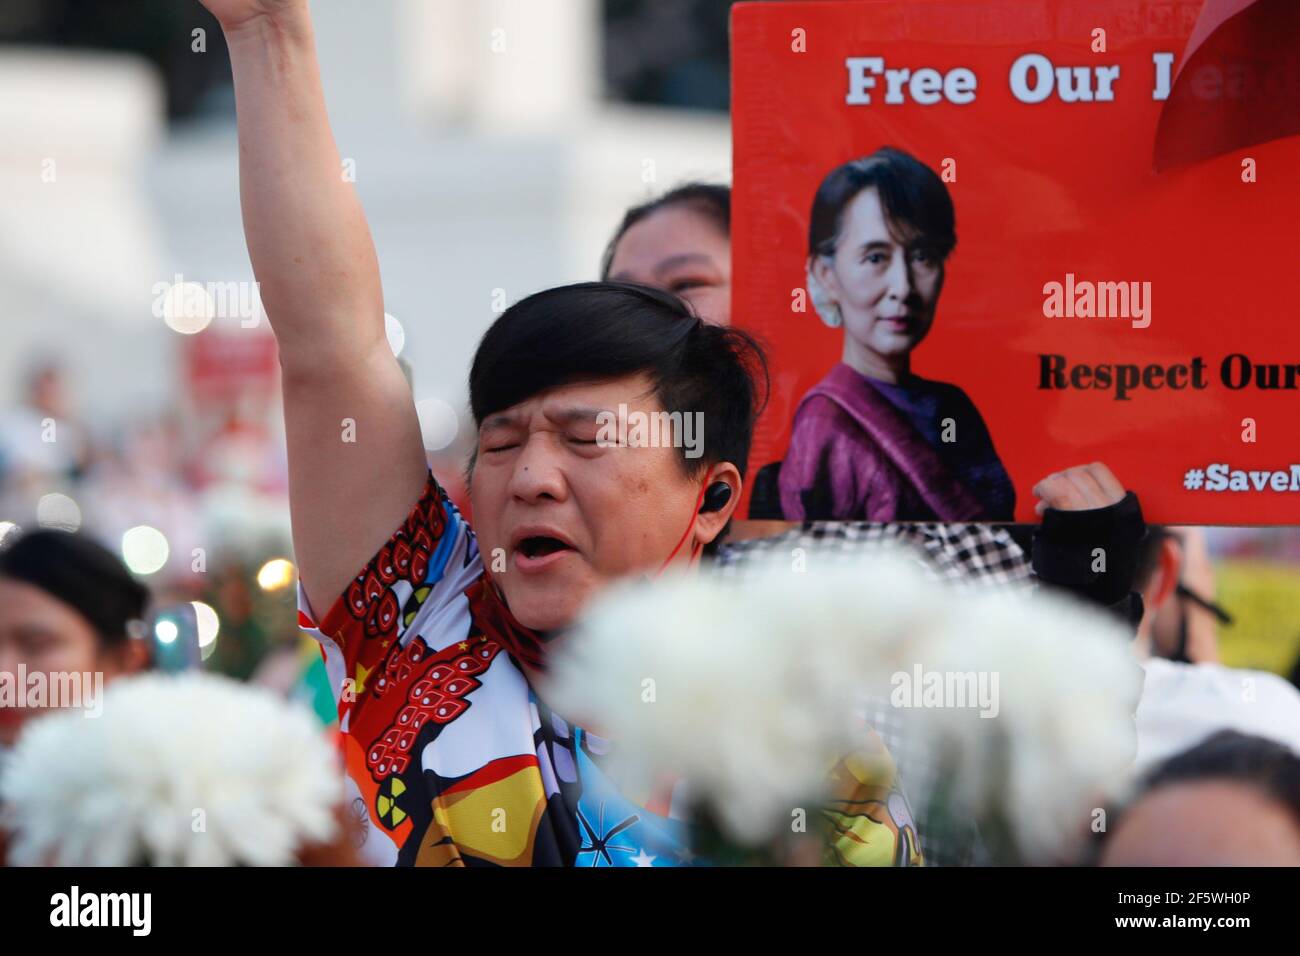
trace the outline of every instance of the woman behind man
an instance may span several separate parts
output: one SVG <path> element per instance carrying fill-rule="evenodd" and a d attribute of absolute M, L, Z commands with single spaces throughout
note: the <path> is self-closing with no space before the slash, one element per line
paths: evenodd
<path fill-rule="evenodd" d="M 639 283 L 671 291 L 686 300 L 704 321 L 720 325 L 730 325 L 731 250 L 730 245 L 730 187 L 718 184 L 686 183 L 657 198 L 627 210 L 602 259 L 601 279 Z"/>

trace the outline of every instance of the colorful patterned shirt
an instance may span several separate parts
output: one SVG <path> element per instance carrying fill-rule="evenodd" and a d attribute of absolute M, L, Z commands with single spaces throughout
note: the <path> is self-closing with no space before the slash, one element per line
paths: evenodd
<path fill-rule="evenodd" d="M 536 636 L 517 623 L 497 598 L 470 528 L 431 476 L 421 498 L 403 523 L 322 618 L 315 615 L 299 587 L 299 625 L 319 642 L 337 701 L 350 807 L 362 828 L 362 856 L 376 865 L 495 865 L 663 866 L 701 863 L 691 852 L 682 785 L 652 794 L 622 793 L 601 766 L 609 744 L 551 711 L 532 689 L 514 657 L 536 647 Z M 922 862 L 916 830 L 888 754 L 873 736 L 862 753 L 842 760 L 832 773 L 834 799 L 822 810 L 822 822 L 832 834 L 827 859 L 847 865 L 914 865 Z"/>

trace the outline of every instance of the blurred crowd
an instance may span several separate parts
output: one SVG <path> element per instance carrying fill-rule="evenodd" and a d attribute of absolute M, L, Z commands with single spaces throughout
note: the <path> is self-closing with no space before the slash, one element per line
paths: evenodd
<path fill-rule="evenodd" d="M 239 679 L 250 679 L 271 655 L 298 646 L 292 615 L 293 602 L 283 458 L 266 417 L 251 419 L 232 411 L 217 423 L 196 418 L 181 395 L 173 404 L 116 424 L 82 416 L 74 387 L 56 356 L 32 362 L 22 398 L 0 416 L 0 532 L 7 538 L 41 528 L 83 532 L 108 546 L 151 589 L 150 628 L 165 620 L 181 628 L 177 640 L 197 643 L 200 636 L 192 602 L 211 608 L 202 633 L 204 666 Z"/>

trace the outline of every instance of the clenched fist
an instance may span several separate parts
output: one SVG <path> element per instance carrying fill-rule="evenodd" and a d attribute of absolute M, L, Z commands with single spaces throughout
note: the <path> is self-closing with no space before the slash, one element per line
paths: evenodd
<path fill-rule="evenodd" d="M 1087 465 L 1077 466 L 1049 475 L 1034 486 L 1033 494 L 1039 499 L 1035 507 L 1036 513 L 1041 516 L 1047 508 L 1068 511 L 1090 510 L 1111 506 L 1124 499 L 1126 493 L 1124 487 L 1104 463 L 1095 462 Z"/>

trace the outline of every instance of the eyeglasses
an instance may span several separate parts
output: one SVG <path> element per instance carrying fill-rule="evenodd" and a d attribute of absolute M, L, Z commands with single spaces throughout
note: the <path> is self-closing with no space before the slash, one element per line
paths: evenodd
<path fill-rule="evenodd" d="M 1230 625 L 1234 619 L 1224 608 L 1215 602 L 1201 596 L 1180 582 L 1174 591 L 1179 598 L 1192 603 L 1212 613 L 1224 625 Z M 1188 629 L 1188 615 L 1184 607 L 1180 616 L 1178 639 L 1175 649 L 1168 657 L 1172 662 L 1192 663 L 1187 655 Z"/>
<path fill-rule="evenodd" d="M 1188 600 L 1213 614 L 1225 626 L 1233 624 L 1234 617 L 1216 602 L 1205 598 L 1190 589 L 1180 582 L 1174 592 L 1181 598 Z"/>

